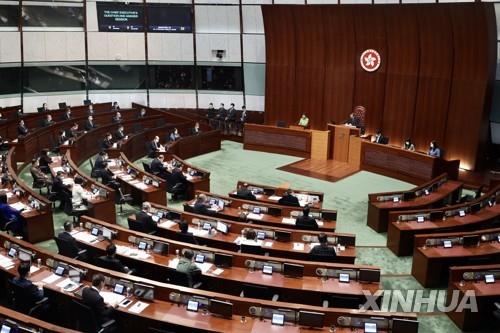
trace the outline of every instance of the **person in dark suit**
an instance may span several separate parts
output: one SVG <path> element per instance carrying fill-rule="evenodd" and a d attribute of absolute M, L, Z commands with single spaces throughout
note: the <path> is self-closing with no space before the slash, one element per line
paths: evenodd
<path fill-rule="evenodd" d="M 62 118 L 63 121 L 71 120 L 71 109 L 68 107 L 63 115 Z"/>
<path fill-rule="evenodd" d="M 137 119 L 141 119 L 145 117 L 146 117 L 146 111 L 143 107 L 140 111 L 139 116 L 138 114 Z"/>
<path fill-rule="evenodd" d="M 76 123 L 74 123 L 70 129 L 68 131 L 67 136 L 70 138 L 75 138 L 79 136 L 79 135 L 83 132 L 79 130 L 79 125 Z"/>
<path fill-rule="evenodd" d="M 40 113 L 41 112 L 45 112 L 49 111 L 47 104 L 48 103 L 43 103 L 41 109 Z"/>
<path fill-rule="evenodd" d="M 200 130 L 199 124 L 197 121 L 192 129 L 191 127 L 189 131 L 190 135 L 197 135 L 201 133 L 201 128 Z"/>
<path fill-rule="evenodd" d="M 89 115 L 85 123 L 85 130 L 88 131 L 92 130 L 98 127 L 96 125 L 93 120 L 93 116 L 91 115 Z"/>
<path fill-rule="evenodd" d="M 247 116 L 247 112 L 245 104 L 244 106 L 243 104 L 241 113 L 238 118 L 237 116 L 236 123 L 237 131 L 237 135 L 241 136 L 243 132 L 244 126 L 244 125 L 246 122 Z"/>
<path fill-rule="evenodd" d="M 55 192 L 55 197 L 54 195 L 55 200 L 60 200 L 60 204 L 59 208 L 63 210 L 65 202 L 63 201 L 65 196 L 64 195 L 63 191 L 69 192 L 68 188 L 64 185 L 62 177 L 63 173 L 62 171 L 57 171 L 56 175 L 53 179 L 51 188 L 51 192 Z"/>
<path fill-rule="evenodd" d="M 136 221 L 142 224 L 144 228 L 145 232 L 149 233 L 150 232 L 156 231 L 157 226 L 156 225 L 152 218 L 148 213 L 149 212 L 151 208 L 151 204 L 148 202 L 143 202 L 142 205 L 142 210 L 137 213 L 136 214 Z"/>
<path fill-rule="evenodd" d="M 72 223 L 71 221 L 66 221 L 63 226 L 64 230 L 58 234 L 58 238 L 66 242 L 68 246 L 69 247 L 70 247 L 77 253 L 82 250 L 78 245 L 78 244 L 76 240 L 71 234 L 72 228 L 73 228 Z M 78 260 L 80 260 L 87 261 L 88 257 L 84 254 L 80 254 L 82 255 L 79 255 Z"/>
<path fill-rule="evenodd" d="M 110 268 L 111 269 L 124 273 L 129 273 L 130 269 L 126 266 L 122 264 L 120 260 L 116 257 L 116 245 L 112 243 L 110 243 L 106 248 L 106 255 L 99 257 L 100 261 L 106 264 L 106 266 Z"/>
<path fill-rule="evenodd" d="M 50 174 L 50 165 L 52 162 L 52 161 L 51 157 L 48 156 L 49 150 L 45 148 L 41 151 L 41 154 L 39 160 L 39 164 L 40 170 L 46 174 Z"/>
<path fill-rule="evenodd" d="M 253 201 L 257 200 L 257 199 L 253 193 L 248 189 L 248 185 L 247 183 L 243 183 L 238 189 L 236 195 L 239 198 L 247 200 L 253 200 Z"/>
<path fill-rule="evenodd" d="M 359 118 L 354 115 L 356 114 L 352 113 L 349 116 L 349 117 L 345 124 L 351 126 L 355 126 L 353 127 L 359 128 L 361 126 L 361 122 Z"/>
<path fill-rule="evenodd" d="M 115 139 L 119 141 L 120 140 L 122 140 L 126 138 L 126 136 L 124 132 L 124 128 L 123 125 L 120 125 L 114 135 Z"/>
<path fill-rule="evenodd" d="M 374 137 L 372 137 L 372 142 L 382 144 L 387 144 L 388 142 L 388 138 L 382 135 L 381 129 L 380 131 L 379 129 Z"/>
<path fill-rule="evenodd" d="M 95 161 L 94 168 L 95 171 L 99 171 L 99 172 L 105 168 L 105 164 L 108 158 L 108 156 L 106 152 L 104 151 L 100 151 Z"/>
<path fill-rule="evenodd" d="M 37 159 L 33 159 L 32 161 L 32 165 L 30 169 L 30 172 L 34 180 L 35 181 L 40 183 L 43 184 L 48 187 L 51 183 L 51 181 L 47 175 L 40 169 L 39 160 Z"/>
<path fill-rule="evenodd" d="M 182 171 L 179 167 L 176 167 L 172 170 L 170 180 L 174 185 L 180 183 L 186 184 L 187 180 Z"/>
<path fill-rule="evenodd" d="M 18 287 L 23 289 L 25 293 L 29 298 L 31 303 L 30 307 L 34 306 L 36 302 L 42 300 L 44 296 L 43 289 L 39 288 L 28 279 L 27 278 L 29 274 L 31 265 L 30 262 L 21 262 L 18 266 L 17 270 L 19 275 L 20 276 L 12 278 L 11 282 Z"/>
<path fill-rule="evenodd" d="M 313 217 L 309 216 L 310 211 L 310 207 L 307 205 L 303 207 L 303 215 L 298 217 L 296 220 L 296 226 L 302 229 L 312 230 L 316 230 L 318 229 L 318 225 L 316 221 Z"/>
<path fill-rule="evenodd" d="M 112 105 L 112 110 L 119 110 L 120 108 L 117 101 L 114 101 Z"/>
<path fill-rule="evenodd" d="M 115 123 L 120 123 L 122 121 L 122 117 L 120 112 L 116 112 L 116 113 L 112 118 L 112 123 L 117 124 Z"/>
<path fill-rule="evenodd" d="M 89 103 L 88 110 L 87 114 L 89 115 L 93 115 L 94 113 L 93 105 L 91 104 L 90 105 Z"/>
<path fill-rule="evenodd" d="M 184 220 L 182 220 L 178 223 L 180 231 L 177 232 L 177 240 L 186 243 L 194 244 L 198 244 L 197 240 L 196 239 L 192 233 L 188 231 L 189 227 L 188 222 Z"/>
<path fill-rule="evenodd" d="M 20 120 L 19 125 L 18 124 L 17 130 L 18 136 L 23 136 L 27 135 L 29 131 L 24 122 L 24 120 Z"/>
<path fill-rule="evenodd" d="M 116 176 L 113 173 L 109 168 L 107 161 L 103 162 L 103 168 L 100 173 L 101 178 L 101 182 L 105 185 L 110 187 L 117 191 L 120 187 L 120 183 L 116 180 Z"/>
<path fill-rule="evenodd" d="M 283 197 L 279 199 L 278 204 L 281 205 L 291 206 L 295 206 L 299 207 L 300 205 L 298 198 L 293 195 L 290 191 L 286 191 L 283 196 Z"/>
<path fill-rule="evenodd" d="M 187 179 L 184 175 L 182 171 L 179 167 L 175 167 L 171 172 L 170 178 L 169 176 L 166 182 L 171 184 L 175 189 L 174 193 L 172 193 L 172 198 L 173 200 L 177 200 L 179 196 L 184 198 L 187 190 Z"/>
<path fill-rule="evenodd" d="M 102 142 L 101 145 L 101 147 L 103 150 L 112 148 L 113 146 L 113 142 L 111 133 L 106 133 L 105 137 Z"/>
<path fill-rule="evenodd" d="M 172 133 L 170 133 L 169 137 L 169 141 L 174 142 L 180 139 L 181 137 L 179 133 L 177 128 L 174 128 L 174 129 Z"/>
<path fill-rule="evenodd" d="M 66 135 L 65 131 L 60 129 L 57 141 L 58 146 L 64 145 L 69 139 Z"/>
<path fill-rule="evenodd" d="M 225 132 L 232 134 L 237 116 L 237 111 L 233 102 L 232 104 L 231 102 L 230 107 L 227 111 L 227 114 L 224 120 L 225 126 Z"/>
<path fill-rule="evenodd" d="M 47 115 L 46 116 L 44 120 L 43 119 L 42 127 L 48 127 L 56 123 L 53 120 L 51 115 L 49 114 Z"/>
<path fill-rule="evenodd" d="M 169 173 L 167 169 L 164 165 L 164 157 L 163 155 L 159 155 L 159 156 L 154 158 L 151 163 L 150 166 L 151 172 L 156 175 L 164 179 L 166 179 L 169 175 Z"/>
<path fill-rule="evenodd" d="M 440 158 L 441 156 L 441 150 L 438 146 L 436 141 L 431 141 L 428 152 L 428 155 L 434 157 Z"/>
<path fill-rule="evenodd" d="M 222 131 L 224 128 L 224 121 L 226 117 L 227 113 L 227 111 L 224 106 L 224 103 L 220 103 L 220 106 L 215 117 L 216 124 L 217 124 L 215 129 L 218 129 Z"/>
<path fill-rule="evenodd" d="M 332 258 L 332 259 L 336 257 L 336 252 L 334 248 L 328 245 L 328 238 L 326 234 L 322 233 L 321 232 L 318 236 L 319 245 L 314 246 L 311 250 L 310 253 L 311 256 L 323 256 L 328 258 Z"/>
<path fill-rule="evenodd" d="M 216 213 L 215 212 L 208 209 L 208 205 L 207 198 L 205 194 L 199 194 L 195 201 L 195 203 L 193 207 L 193 213 L 201 215 L 213 215 Z"/>
<path fill-rule="evenodd" d="M 148 157 L 153 158 L 157 155 L 155 154 L 160 151 L 161 146 L 159 143 L 159 137 L 157 136 L 156 135 L 152 141 L 148 143 L 147 147 Z"/>
<path fill-rule="evenodd" d="M 117 307 L 117 304 L 110 305 L 106 305 L 103 298 L 100 294 L 100 292 L 105 285 L 105 279 L 102 274 L 98 273 L 93 276 L 92 281 L 92 286 L 84 288 L 82 292 L 82 302 L 86 305 L 91 308 L 98 323 L 101 325 L 105 323 L 111 319 L 113 312 L 113 307 Z"/>

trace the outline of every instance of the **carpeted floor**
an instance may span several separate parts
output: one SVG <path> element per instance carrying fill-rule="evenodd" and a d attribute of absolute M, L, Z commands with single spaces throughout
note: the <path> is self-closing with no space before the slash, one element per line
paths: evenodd
<path fill-rule="evenodd" d="M 338 210 L 337 232 L 356 233 L 357 256 L 356 263 L 373 265 L 381 267 L 382 271 L 381 286 L 386 290 L 423 290 L 422 286 L 411 276 L 411 257 L 398 257 L 385 247 L 386 243 L 386 235 L 377 233 L 366 226 L 367 204 L 367 194 L 374 192 L 393 191 L 411 189 L 413 185 L 386 177 L 363 171 L 334 183 L 306 177 L 278 170 L 281 166 L 295 162 L 301 159 L 296 157 L 242 150 L 242 144 L 230 141 L 223 141 L 222 150 L 188 159 L 191 164 L 211 171 L 211 191 L 216 193 L 225 195 L 234 189 L 238 180 L 274 185 L 289 181 L 293 188 L 321 191 L 325 193 L 324 208 Z M 445 314 L 423 313 L 419 315 L 420 327 L 419 332 L 444 332 L 449 333 L 460 332 Z M 63 212 L 54 212 L 54 219 L 56 234 L 60 231 L 63 223 L 67 218 Z M 126 218 L 127 214 L 139 208 L 124 205 L 124 214 L 117 216 L 117 223 L 126 226 Z M 56 251 L 54 241 L 46 241 L 37 245 Z M 31 178 L 28 168 L 22 171 L 22 178 L 31 185 Z M 169 207 L 182 209 L 182 202 L 168 202 Z M 80 168 L 90 175 L 90 165 L 87 160 Z M 142 161 L 150 161 L 146 158 L 136 161 L 137 166 L 142 168 Z"/>

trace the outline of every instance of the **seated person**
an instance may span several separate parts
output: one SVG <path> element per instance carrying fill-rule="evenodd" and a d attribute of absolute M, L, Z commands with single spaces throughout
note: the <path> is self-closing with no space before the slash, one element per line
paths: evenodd
<path fill-rule="evenodd" d="M 103 167 L 104 167 L 100 172 L 101 182 L 105 185 L 110 187 L 117 191 L 120 187 L 120 183 L 116 180 L 117 178 L 114 174 L 109 168 L 108 162 L 104 161 L 103 163 Z"/>
<path fill-rule="evenodd" d="M 88 110 L 87 114 L 89 115 L 93 115 L 94 113 L 93 105 L 91 104 L 90 105 L 89 103 Z"/>
<path fill-rule="evenodd" d="M 84 190 L 82 186 L 84 182 L 83 178 L 79 176 L 75 176 L 74 181 L 74 182 L 71 186 L 72 199 L 71 197 L 73 209 L 81 209 L 85 210 L 90 208 L 89 207 L 88 200 L 90 200 L 91 196 L 88 192 Z"/>
<path fill-rule="evenodd" d="M 156 135 L 152 141 L 148 143 L 147 148 L 148 157 L 153 158 L 156 156 L 156 153 L 160 152 L 160 151 L 162 147 L 160 143 L 159 142 L 159 137 L 157 136 Z"/>
<path fill-rule="evenodd" d="M 302 229 L 312 230 L 316 230 L 318 229 L 318 225 L 316 221 L 313 217 L 309 216 L 310 211 L 310 207 L 306 204 L 303 209 L 303 215 L 298 217 L 296 220 L 296 226 Z"/>
<path fill-rule="evenodd" d="M 65 112 L 62 117 L 63 122 L 64 121 L 71 120 L 71 111 L 70 107 L 67 107 Z"/>
<path fill-rule="evenodd" d="M 152 216 L 148 214 L 151 209 L 151 204 L 148 202 L 143 202 L 141 211 L 135 214 L 136 218 L 136 221 L 142 224 L 144 232 L 149 233 L 155 231 L 156 231 L 157 227 L 156 223 L 153 221 Z"/>
<path fill-rule="evenodd" d="M 441 151 L 436 142 L 437 141 L 431 141 L 428 152 L 429 157 L 430 156 L 440 158 L 441 156 Z"/>
<path fill-rule="evenodd" d="M 56 123 L 53 120 L 51 115 L 49 113 L 44 120 L 42 124 L 42 127 L 47 127 L 52 125 Z"/>
<path fill-rule="evenodd" d="M 8 199 L 6 193 L 0 193 L 0 217 L 1 229 L 4 230 L 6 222 L 12 222 L 9 228 L 15 235 L 22 235 L 26 222 L 20 211 L 12 207 L 8 203 Z"/>
<path fill-rule="evenodd" d="M 196 275 L 201 275 L 201 271 L 198 267 L 193 261 L 194 253 L 191 249 L 184 249 L 181 257 L 176 267 L 176 271 L 188 274 L 189 286 L 191 286 L 195 283 Z"/>
<path fill-rule="evenodd" d="M 349 116 L 349 117 L 345 124 L 349 126 L 354 126 L 352 127 L 360 128 L 361 126 L 361 122 L 359 118 L 354 115 L 356 114 L 352 113 Z"/>
<path fill-rule="evenodd" d="M 67 133 L 69 138 L 75 138 L 79 136 L 79 135 L 83 132 L 79 130 L 79 125 L 76 123 L 74 123 Z"/>
<path fill-rule="evenodd" d="M 326 234 L 322 233 L 321 232 L 318 236 L 319 245 L 314 246 L 311 250 L 310 253 L 311 256 L 321 256 L 334 258 L 336 257 L 336 253 L 335 248 L 328 245 L 328 238 Z"/>
<path fill-rule="evenodd" d="M 48 174 L 50 174 L 50 167 L 49 167 L 52 162 L 52 161 L 51 157 L 48 156 L 49 150 L 45 148 L 41 151 L 40 159 L 39 157 L 39 162 L 40 170 L 45 173 Z"/>
<path fill-rule="evenodd" d="M 68 191 L 68 190 L 65 184 L 64 186 L 63 179 L 63 171 L 58 170 L 55 177 L 53 177 L 53 180 L 51 188 L 51 192 L 55 193 L 54 199 L 57 200 L 61 200 L 59 208 L 63 209 L 64 207 L 65 202 L 63 202 L 64 198 L 63 191 Z"/>
<path fill-rule="evenodd" d="M 203 215 L 214 215 L 215 211 L 207 209 L 209 204 L 207 198 L 205 194 L 199 194 L 196 199 L 193 208 L 193 213 Z"/>
<path fill-rule="evenodd" d="M 97 126 L 94 122 L 93 120 L 93 116 L 91 115 L 89 115 L 85 123 L 85 125 L 84 127 L 86 131 L 90 131 L 96 128 L 97 128 Z"/>
<path fill-rule="evenodd" d="M 249 229 L 245 229 L 243 236 L 243 239 L 242 239 L 240 244 L 242 244 L 254 246 L 260 246 L 260 245 L 257 239 L 257 234 L 255 230 L 251 228 L 247 228 Z"/>
<path fill-rule="evenodd" d="M 179 133 L 177 128 L 174 128 L 174 130 L 169 136 L 169 141 L 173 142 L 179 140 L 181 137 Z"/>
<path fill-rule="evenodd" d="M 169 173 L 167 169 L 164 164 L 164 155 L 161 154 L 157 157 L 153 158 L 150 165 L 151 172 L 155 175 L 156 175 L 164 179 L 166 179 L 169 175 Z"/>
<path fill-rule="evenodd" d="M 43 103 L 42 106 L 42 112 L 50 111 L 49 110 L 47 104 L 48 103 Z"/>
<path fill-rule="evenodd" d="M 172 193 L 172 200 L 177 200 L 179 196 L 184 197 L 186 193 L 187 189 L 187 178 L 179 167 L 174 167 L 170 175 L 167 180 L 169 193 Z"/>
<path fill-rule="evenodd" d="M 104 149 L 109 149 L 113 147 L 113 139 L 111 133 L 106 133 L 105 137 L 102 142 L 101 145 L 101 149 L 106 150 Z"/>
<path fill-rule="evenodd" d="M 112 110 L 119 110 L 120 108 L 117 101 L 114 101 L 112 105 Z"/>
<path fill-rule="evenodd" d="M 39 164 L 39 160 L 37 159 L 33 159 L 32 161 L 32 165 L 30 169 L 30 172 L 33 178 L 34 182 L 41 184 L 41 186 L 47 186 L 47 187 L 52 183 L 48 176 L 41 170 Z"/>
<path fill-rule="evenodd" d="M 19 125 L 18 124 L 17 130 L 18 136 L 23 136 L 27 135 L 29 131 L 24 122 L 24 120 L 20 120 Z"/>
<path fill-rule="evenodd" d="M 123 273 L 130 273 L 131 270 L 126 266 L 122 264 L 120 260 L 116 257 L 116 245 L 112 243 L 111 243 L 107 245 L 106 250 L 106 255 L 102 256 L 99 257 L 99 259 L 103 265 L 105 265 L 104 269 L 105 268 L 110 269 Z"/>
<path fill-rule="evenodd" d="M 375 136 L 372 137 L 371 141 L 375 143 L 383 144 L 387 144 L 389 140 L 388 139 L 387 137 L 383 136 L 381 130 L 378 130 Z"/>
<path fill-rule="evenodd" d="M 300 205 L 299 201 L 297 197 L 293 195 L 291 191 L 285 191 L 285 192 L 282 198 L 279 199 L 278 203 L 279 205 L 294 206 L 300 207 Z"/>
<path fill-rule="evenodd" d="M 117 124 L 115 123 L 120 123 L 122 121 L 122 117 L 120 112 L 116 112 L 116 113 L 112 118 L 112 123 Z"/>
<path fill-rule="evenodd" d="M 415 147 L 413 143 L 410 138 L 407 138 L 404 143 L 402 148 L 405 150 L 414 151 L 415 151 Z"/>
<path fill-rule="evenodd" d="M 196 122 L 193 128 L 190 128 L 190 135 L 197 135 L 201 133 L 201 129 L 199 128 L 199 124 L 200 123 Z"/>
<path fill-rule="evenodd" d="M 126 139 L 127 136 L 126 136 L 124 132 L 124 129 L 123 125 L 120 125 L 114 135 L 115 139 L 119 141 L 120 140 Z"/>
<path fill-rule="evenodd" d="M 73 228 L 72 222 L 70 221 L 66 221 L 63 226 L 64 230 L 58 234 L 58 238 L 66 242 L 68 247 L 71 247 L 74 252 L 77 253 L 81 251 L 82 250 L 78 245 L 77 241 L 75 239 L 71 234 L 71 232 Z M 88 257 L 84 254 L 79 256 L 79 260 L 81 260 L 85 261 Z"/>
<path fill-rule="evenodd" d="M 91 308 L 97 321 L 100 326 L 110 320 L 113 313 L 113 307 L 117 307 L 117 304 L 110 305 L 106 305 L 103 298 L 100 294 L 100 291 L 104 288 L 105 284 L 105 280 L 104 275 L 99 273 L 93 275 L 92 282 L 92 287 L 85 287 L 82 291 L 82 303 L 86 305 Z"/>
<path fill-rule="evenodd" d="M 66 135 L 65 131 L 64 130 L 60 130 L 59 132 L 58 139 L 57 144 L 58 142 L 58 146 L 64 145 L 64 144 L 68 143 L 69 139 Z"/>
<path fill-rule="evenodd" d="M 30 262 L 22 262 L 18 265 L 17 269 L 19 276 L 17 277 L 13 277 L 11 281 L 13 284 L 20 288 L 22 288 L 25 293 L 29 298 L 31 304 L 27 307 L 29 308 L 33 307 L 36 303 L 43 299 L 44 295 L 43 293 L 43 289 L 38 287 L 34 284 L 28 279 L 29 274 L 31 265 Z"/>
<path fill-rule="evenodd" d="M 103 151 L 100 151 L 95 161 L 94 166 L 93 172 L 99 175 L 97 176 L 100 177 L 100 173 L 105 167 L 104 163 L 107 161 L 108 157 L 107 153 L 106 152 L 102 150 Z"/>
<path fill-rule="evenodd" d="M 303 113 L 298 123 L 298 125 L 304 127 L 304 128 L 308 126 L 309 124 L 309 118 L 304 114 Z"/>
<path fill-rule="evenodd" d="M 178 223 L 180 231 L 177 232 L 177 240 L 186 243 L 194 244 L 198 244 L 197 240 L 196 239 L 192 233 L 188 231 L 189 229 L 189 225 L 187 221 L 183 220 L 182 220 Z"/>
<path fill-rule="evenodd" d="M 238 189 L 236 195 L 239 198 L 247 200 L 253 200 L 253 201 L 257 200 L 256 196 L 248 189 L 248 185 L 247 183 L 243 183 Z"/>
<path fill-rule="evenodd" d="M 143 107 L 140 111 L 139 115 L 136 117 L 139 119 L 144 118 L 146 115 L 146 111 Z"/>

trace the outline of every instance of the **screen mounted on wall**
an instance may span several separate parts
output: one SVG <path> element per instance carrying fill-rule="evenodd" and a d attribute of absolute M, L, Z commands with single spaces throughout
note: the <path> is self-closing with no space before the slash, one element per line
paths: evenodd
<path fill-rule="evenodd" d="M 191 6 L 185 6 L 161 4 L 156 4 L 150 3 L 148 6 L 148 31 L 153 32 L 164 32 L 187 33 L 192 33 L 192 21 Z"/>
<path fill-rule="evenodd" d="M 97 11 L 99 31 L 108 32 L 140 32 L 144 31 L 144 8 L 142 3 L 128 3 L 130 4 L 120 3 L 97 2 Z"/>

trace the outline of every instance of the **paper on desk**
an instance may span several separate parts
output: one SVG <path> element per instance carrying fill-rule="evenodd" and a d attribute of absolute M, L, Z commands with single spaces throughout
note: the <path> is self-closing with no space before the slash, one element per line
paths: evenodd
<path fill-rule="evenodd" d="M 142 182 L 138 182 L 138 183 L 134 185 L 136 187 L 142 190 L 143 190 L 148 188 L 148 184 L 147 186 L 146 184 Z"/>
<path fill-rule="evenodd" d="M 80 287 L 80 284 L 76 283 L 70 279 L 68 278 L 65 279 L 58 283 L 57 284 L 56 286 L 63 289 L 63 290 L 67 292 L 71 292 L 75 290 L 79 287 Z"/>
<path fill-rule="evenodd" d="M 17 210 L 19 210 L 26 209 L 27 207 L 26 205 L 21 202 L 15 202 L 17 203 L 9 204 L 9 206 Z"/>
<path fill-rule="evenodd" d="M 158 223 L 158 227 L 165 228 L 165 229 L 169 229 L 176 225 L 177 225 L 177 223 L 171 220 L 165 220 L 160 223 Z"/>
<path fill-rule="evenodd" d="M 134 257 L 140 259 L 146 259 L 150 258 L 150 255 L 144 251 L 133 248 L 130 248 L 126 246 L 117 245 L 117 253 L 131 257 Z"/>
<path fill-rule="evenodd" d="M 61 276 L 54 274 L 52 274 L 42 280 L 41 282 L 46 284 L 50 284 L 62 278 Z"/>
<path fill-rule="evenodd" d="M 282 222 L 282 223 L 287 224 L 295 225 L 296 223 L 296 219 L 294 218 L 289 218 L 283 217 Z"/>
<path fill-rule="evenodd" d="M 120 303 L 125 297 L 124 295 L 120 295 L 112 292 L 105 291 L 101 291 L 99 294 L 103 297 L 105 303 L 112 305 Z"/>
<path fill-rule="evenodd" d="M 320 245 L 320 243 L 316 243 L 312 242 L 313 243 L 309 243 L 309 247 L 312 248 L 315 246 Z"/>
<path fill-rule="evenodd" d="M 262 220 L 263 216 L 264 215 L 260 214 L 249 213 L 247 216 L 248 219 L 261 220 Z"/>
<path fill-rule="evenodd" d="M 60 171 L 63 172 L 63 170 L 64 172 L 63 167 L 59 166 L 58 167 L 54 167 L 53 170 L 54 173 L 56 173 Z"/>
<path fill-rule="evenodd" d="M 233 242 L 233 243 L 237 243 L 235 244 L 240 245 L 242 237 L 240 236 L 238 236 L 238 238 L 237 236 Z"/>
<path fill-rule="evenodd" d="M 323 226 L 324 224 L 324 222 L 322 221 L 317 221 L 316 219 L 316 221 L 318 225 L 319 226 Z"/>
<path fill-rule="evenodd" d="M 38 271 L 40 268 L 36 266 L 32 265 L 30 267 L 30 272 L 28 273 L 32 274 Z"/>
<path fill-rule="evenodd" d="M 207 236 L 208 234 L 208 230 L 200 229 L 188 228 L 188 232 L 194 233 L 192 234 L 195 236 Z"/>
<path fill-rule="evenodd" d="M 74 179 L 69 177 L 65 178 L 64 177 L 62 181 L 64 185 L 74 184 L 72 183 L 74 183 Z"/>
<path fill-rule="evenodd" d="M 147 303 L 141 302 L 139 301 L 129 308 L 129 310 L 130 312 L 135 313 L 137 314 L 142 312 L 143 310 L 149 306 L 149 304 Z"/>
<path fill-rule="evenodd" d="M 255 197 L 258 199 L 260 199 L 264 196 L 261 194 L 255 194 Z"/>
<path fill-rule="evenodd" d="M 273 246 L 273 242 L 271 241 L 265 241 L 263 244 L 263 246 L 267 247 L 271 247 Z"/>
<path fill-rule="evenodd" d="M 3 268 L 10 268 L 10 267 L 14 266 L 14 262 L 9 258 L 4 256 L 1 256 L 0 262 L 0 266 Z"/>
<path fill-rule="evenodd" d="M 282 198 L 281 196 L 273 195 L 271 196 L 269 196 L 268 199 L 270 200 L 277 201 L 281 199 Z"/>
<path fill-rule="evenodd" d="M 213 265 L 212 263 L 206 262 L 204 263 L 195 263 L 195 265 L 203 272 L 201 273 L 206 273 Z"/>
<path fill-rule="evenodd" d="M 97 240 L 97 237 L 90 234 L 91 233 L 84 232 L 80 232 L 74 235 L 75 240 L 76 239 L 87 243 L 91 243 Z"/>
<path fill-rule="evenodd" d="M 218 268 L 213 271 L 211 273 L 218 276 L 224 272 L 224 269 Z"/>
<path fill-rule="evenodd" d="M 168 267 L 173 268 L 175 269 L 177 266 L 179 261 L 180 260 L 176 258 L 171 260 L 170 260 L 168 264 Z"/>
<path fill-rule="evenodd" d="M 294 242 L 293 245 L 293 249 L 299 251 L 303 251 L 304 249 L 304 243 Z"/>

